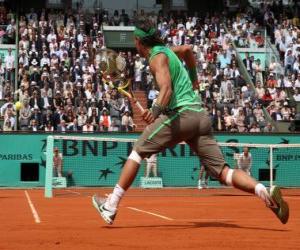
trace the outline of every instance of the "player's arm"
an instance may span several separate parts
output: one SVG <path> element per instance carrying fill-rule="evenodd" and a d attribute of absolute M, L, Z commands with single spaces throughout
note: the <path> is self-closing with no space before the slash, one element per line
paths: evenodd
<path fill-rule="evenodd" d="M 184 61 L 187 67 L 190 78 L 192 82 L 194 90 L 199 88 L 198 78 L 197 76 L 196 65 L 196 59 L 193 53 L 192 48 L 190 45 L 180 45 L 182 46 L 178 46 L 172 47 L 173 52 L 182 60 Z"/>
<path fill-rule="evenodd" d="M 146 110 L 143 115 L 144 120 L 149 123 L 152 123 L 160 114 L 164 112 L 170 101 L 170 99 L 172 94 L 171 75 L 170 77 L 169 64 L 168 59 L 166 55 L 162 53 L 160 53 L 153 58 L 150 63 L 150 69 L 154 77 L 159 88 L 159 95 L 151 110 Z"/>

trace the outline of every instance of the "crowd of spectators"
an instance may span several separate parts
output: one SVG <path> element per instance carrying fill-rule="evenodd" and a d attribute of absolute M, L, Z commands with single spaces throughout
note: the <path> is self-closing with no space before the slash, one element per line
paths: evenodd
<path fill-rule="evenodd" d="M 227 16 L 225 12 L 221 15 L 208 15 L 204 18 L 199 18 L 196 13 L 193 17 L 179 17 L 172 16 L 169 18 L 160 17 L 158 21 L 158 28 L 161 30 L 162 36 L 170 46 L 188 44 L 192 46 L 197 62 L 197 66 L 199 85 L 199 93 L 201 96 L 205 107 L 211 116 L 214 131 L 245 132 L 267 132 L 274 131 L 274 127 L 266 121 L 263 111 L 264 102 L 258 96 L 257 92 L 250 84 L 246 82 L 239 69 L 236 52 L 233 45 L 238 41 L 237 36 L 239 32 L 241 20 L 246 20 L 246 14 L 240 14 L 232 18 L 220 19 Z M 254 31 L 258 25 L 255 21 L 247 22 L 246 30 L 250 24 Z M 261 47 L 264 41 L 260 38 L 256 38 L 253 43 L 257 43 L 257 47 Z M 262 81 L 261 77 L 257 74 L 256 78 Z"/>
<path fill-rule="evenodd" d="M 0 44 L 14 44 L 15 42 L 17 29 L 16 25 L 15 16 L 12 12 L 5 7 L 3 3 L 0 3 Z"/>
<path fill-rule="evenodd" d="M 299 100 L 300 76 L 299 64 L 300 62 L 300 30 L 299 5 L 284 7 L 277 1 L 272 5 L 261 5 L 254 13 L 250 8 L 248 12 L 238 15 L 234 23 L 228 25 L 228 28 L 237 47 L 246 47 L 251 49 L 260 48 L 275 49 L 269 61 L 263 68 L 259 59 L 246 53 L 246 57 L 244 61 L 245 66 L 255 85 L 258 98 L 275 121 L 290 121 L 294 120 L 296 113 L 295 103 Z M 265 31 L 268 36 L 270 43 L 266 45 L 265 36 Z"/>
<path fill-rule="evenodd" d="M 10 83 L 12 79 L 5 67 L 0 63 L 7 81 L 0 93 L 6 101 L 0 111 L 4 119 L 3 131 L 14 130 L 16 122 L 18 125 L 17 129 L 35 131 L 82 131 L 86 132 L 97 131 L 131 131 L 135 129 L 132 108 L 128 99 L 120 96 L 116 90 L 108 87 L 102 81 L 96 55 L 98 50 L 105 47 L 101 25 L 131 25 L 135 18 L 150 18 L 160 31 L 162 38 L 168 46 L 191 44 L 196 58 L 199 86 L 198 91 L 209 114 L 215 131 L 244 132 L 272 132 L 275 128 L 266 121 L 262 108 L 265 106 L 274 120 L 293 119 L 296 109 L 290 106 L 285 89 L 286 82 L 300 84 L 300 75 L 295 79 L 296 74 L 295 65 L 299 59 L 293 61 L 293 65 L 286 67 L 286 74 L 277 79 L 277 73 L 270 63 L 267 70 L 261 68 L 259 60 L 247 55 L 244 64 L 255 84 L 255 90 L 245 81 L 238 67 L 237 56 L 233 45 L 256 48 L 264 47 L 265 40 L 261 33 L 261 25 L 251 12 L 242 12 L 231 18 L 225 13 L 200 17 L 196 14 L 190 17 L 185 13 L 174 13 L 166 17 L 160 14 L 137 12 L 130 18 L 123 9 L 120 13 L 116 10 L 111 17 L 105 10 L 101 15 L 85 15 L 79 10 L 78 12 L 70 11 L 66 13 L 43 10 L 39 13 L 33 11 L 21 15 L 18 30 L 20 39 L 19 43 L 18 72 L 18 88 L 14 89 Z M 119 52 L 126 58 L 128 74 L 134 81 L 133 89 L 146 91 L 148 98 L 148 107 L 150 107 L 158 94 L 146 61 L 133 51 Z M 23 104 L 17 120 L 14 104 L 17 100 Z M 298 85 L 293 88 L 295 101 L 300 99 Z M 263 16 L 272 16 L 267 8 L 261 12 Z M 297 29 L 295 43 L 299 42 Z M 289 53 L 284 54 L 284 60 Z M 292 49 L 292 55 L 296 58 Z"/>
<path fill-rule="evenodd" d="M 132 117 L 132 109 L 129 100 L 120 96 L 116 89 L 112 89 L 103 84 L 100 74 L 96 55 L 98 50 L 104 47 L 103 35 L 99 25 L 100 20 L 95 16 L 88 20 L 89 16 L 79 13 L 71 12 L 67 13 L 42 10 L 40 14 L 33 10 L 20 16 L 18 31 L 19 35 L 18 76 L 18 89 L 13 88 L 13 72 L 4 67 L 6 81 L 1 92 L 2 98 L 6 99 L 0 110 L 4 120 L 3 131 L 15 130 L 16 121 L 18 125 L 16 129 L 35 131 L 82 131 L 86 132 L 99 131 L 132 131 L 135 127 Z M 22 104 L 17 121 L 15 104 L 18 100 Z M 129 61 L 134 59 L 128 52 Z M 11 57 L 11 64 L 14 65 L 14 57 Z M 9 61 L 7 55 L 5 62 Z"/>
<path fill-rule="evenodd" d="M 295 117 L 295 108 L 291 103 L 299 101 L 300 79 L 300 20 L 298 16 L 293 16 L 293 18 L 289 19 L 282 17 L 277 12 L 273 13 L 270 9 L 271 16 L 274 21 L 274 26 L 269 25 L 272 33 L 273 34 L 272 39 L 278 51 L 281 64 L 283 70 L 281 74 L 277 74 L 273 70 L 273 64 L 269 65 L 269 69 L 267 71 L 271 74 L 279 76 L 272 82 L 268 79 L 267 83 L 270 88 L 274 85 L 283 90 L 286 94 L 286 96 L 275 94 L 269 107 L 269 111 L 274 120 L 292 121 Z M 277 105 L 278 101 L 281 101 L 281 105 Z M 278 100 L 279 97 L 282 100 Z M 272 104 L 274 108 L 272 110 Z"/>

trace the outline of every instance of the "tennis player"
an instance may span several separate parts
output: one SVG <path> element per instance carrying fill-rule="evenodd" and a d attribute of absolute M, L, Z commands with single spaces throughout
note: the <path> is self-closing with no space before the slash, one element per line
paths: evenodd
<path fill-rule="evenodd" d="M 126 190 L 130 187 L 136 176 L 142 159 L 149 157 L 164 150 L 165 148 L 172 147 L 184 140 L 200 158 L 202 165 L 206 165 L 210 175 L 218 179 L 221 183 L 229 186 L 233 186 L 241 190 L 255 194 L 272 210 L 283 224 L 287 223 L 289 216 L 289 207 L 282 197 L 279 187 L 274 186 L 269 190 L 262 184 L 258 182 L 241 170 L 237 169 L 231 169 L 224 159 L 220 149 L 212 134 L 212 128 L 210 119 L 202 107 L 201 101 L 193 90 L 193 85 L 197 85 L 196 62 L 190 46 L 186 45 L 175 47 L 171 49 L 165 46 L 161 40 L 159 35 L 155 28 L 154 29 L 148 21 L 143 20 L 137 24 L 134 33 L 135 39 L 135 43 L 138 53 L 149 61 L 150 68 L 151 72 L 155 78 L 159 89 L 159 95 L 156 102 L 151 109 L 147 109 L 143 114 L 143 119 L 149 124 L 136 143 L 123 168 L 120 178 L 113 191 L 106 199 L 95 195 L 92 198 L 93 204 L 107 224 L 112 224 L 116 216 L 120 201 L 124 195 Z M 183 60 L 187 68 L 183 66 Z"/>

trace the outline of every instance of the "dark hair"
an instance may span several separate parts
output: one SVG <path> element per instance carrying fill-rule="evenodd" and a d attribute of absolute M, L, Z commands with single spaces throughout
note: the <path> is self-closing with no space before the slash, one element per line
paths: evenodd
<path fill-rule="evenodd" d="M 153 35 L 142 38 L 139 38 L 142 44 L 147 47 L 153 47 L 157 45 L 164 45 L 164 43 L 162 39 L 160 37 L 160 33 L 157 29 Z M 135 24 L 136 27 L 146 32 L 149 32 L 152 27 L 153 29 L 153 25 L 151 21 L 146 19 L 140 19 L 142 20 L 137 20 Z"/>

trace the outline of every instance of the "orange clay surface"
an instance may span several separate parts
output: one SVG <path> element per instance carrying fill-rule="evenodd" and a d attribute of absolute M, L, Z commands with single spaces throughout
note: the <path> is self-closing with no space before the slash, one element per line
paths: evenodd
<path fill-rule="evenodd" d="M 40 249 L 44 250 L 51 249 L 82 249 L 86 250 L 95 249 L 153 249 L 157 250 L 170 249 L 259 249 L 300 249 L 300 189 L 282 190 L 290 206 L 290 220 L 287 225 L 282 225 L 271 211 L 256 197 L 231 189 L 212 189 L 204 190 L 188 189 L 130 190 L 122 201 L 117 218 L 112 226 L 106 226 L 92 205 L 91 200 L 91 195 L 96 192 L 102 195 L 107 194 L 111 189 L 73 189 L 56 191 L 56 196 L 51 199 L 44 198 L 43 190 L 34 189 L 19 190 L 8 190 L 0 189 L 0 249 L 19 249 L 25 250 Z M 40 223 L 36 223 L 25 192 L 26 190 L 40 219 Z"/>

